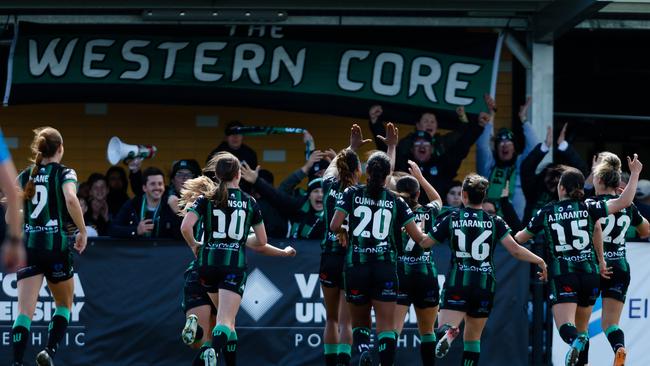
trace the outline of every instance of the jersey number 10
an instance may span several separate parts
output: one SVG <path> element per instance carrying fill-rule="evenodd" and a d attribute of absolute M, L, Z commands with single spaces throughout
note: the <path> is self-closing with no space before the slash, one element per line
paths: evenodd
<path fill-rule="evenodd" d="M 212 233 L 213 239 L 224 239 L 228 237 L 231 239 L 239 241 L 244 237 L 244 228 L 246 216 L 246 212 L 243 210 L 236 210 L 231 213 L 230 222 L 227 233 L 226 232 L 226 214 L 221 210 L 215 209 L 212 216 L 216 218 L 217 225 L 216 226 L 217 230 Z"/>

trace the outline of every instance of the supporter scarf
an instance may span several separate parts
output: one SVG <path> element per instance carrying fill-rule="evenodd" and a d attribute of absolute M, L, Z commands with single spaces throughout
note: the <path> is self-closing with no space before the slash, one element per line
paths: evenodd
<path fill-rule="evenodd" d="M 233 127 L 230 132 L 234 133 L 249 136 L 264 136 L 278 134 L 303 134 L 306 130 L 302 128 L 288 127 L 259 126 L 241 126 L 239 127 Z M 308 140 L 306 143 L 305 152 L 306 160 L 308 160 L 311 152 L 315 150 L 315 145 L 313 140 Z"/>
<path fill-rule="evenodd" d="M 150 218 L 154 224 L 154 228 L 153 232 L 155 233 L 155 237 L 159 237 L 159 220 L 160 222 L 159 210 L 161 205 L 160 201 L 156 208 L 153 212 L 153 217 L 148 217 L 147 213 L 151 211 L 147 209 L 146 199 L 147 198 L 143 196 L 141 208 L 140 213 L 140 221 Z M 153 233 L 149 233 L 145 233 L 143 236 L 147 237 L 151 237 Z"/>
<path fill-rule="evenodd" d="M 515 175 L 516 170 L 514 165 L 511 165 L 502 167 L 495 166 L 491 173 L 489 181 L 489 185 L 487 194 L 487 198 L 493 200 L 497 200 L 501 198 L 502 191 L 505 187 L 507 182 L 509 181 L 509 199 L 512 200 L 513 194 L 515 187 L 516 182 L 515 181 L 516 173 Z"/>

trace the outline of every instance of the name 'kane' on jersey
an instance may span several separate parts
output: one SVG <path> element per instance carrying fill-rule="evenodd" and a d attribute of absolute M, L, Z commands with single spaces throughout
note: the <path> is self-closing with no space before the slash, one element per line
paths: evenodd
<path fill-rule="evenodd" d="M 574 273 L 600 273 L 593 248 L 593 239 L 594 226 L 600 218 L 608 216 L 607 207 L 604 201 L 589 200 L 584 202 L 580 200 L 563 200 L 547 204 L 536 213 L 525 229 L 533 235 L 543 231 L 546 243 L 546 249 L 550 254 L 549 273 L 551 277 L 563 274 Z"/>
<path fill-rule="evenodd" d="M 347 214 L 349 226 L 348 231 L 349 239 L 348 250 L 346 256 L 346 266 L 351 267 L 355 265 L 373 262 L 396 262 L 396 238 L 394 227 L 402 228 L 415 219 L 411 210 L 402 198 L 398 197 L 390 191 L 383 189 L 377 198 L 370 197 L 365 184 L 346 188 L 341 199 L 337 202 L 336 209 Z"/>
<path fill-rule="evenodd" d="M 243 269 L 247 267 L 245 252 L 247 238 L 251 227 L 263 223 L 260 209 L 254 198 L 238 189 L 229 188 L 227 201 L 225 207 L 217 207 L 216 202 L 209 200 L 204 196 L 200 196 L 189 209 L 198 216 L 204 230 L 204 241 L 199 250 L 197 261 L 199 266 L 211 266 Z"/>
<path fill-rule="evenodd" d="M 25 201 L 24 210 L 24 229 L 27 248 L 33 248 L 37 250 L 68 251 L 68 237 L 73 234 L 75 228 L 67 209 L 62 187 L 66 183 L 77 183 L 77 176 L 74 170 L 58 163 L 50 163 L 38 166 L 37 174 L 31 178 L 35 186 L 35 195 L 30 199 Z M 30 180 L 31 166 L 21 172 L 17 179 L 23 190 Z"/>
<path fill-rule="evenodd" d="M 497 216 L 492 216 L 482 210 L 470 208 L 460 208 L 449 213 L 443 219 L 438 221 L 428 235 L 438 243 L 444 242 L 448 239 L 452 251 L 450 268 L 445 285 L 447 287 L 473 287 L 495 292 L 495 276 L 493 266 L 494 251 L 497 244 L 501 242 L 505 236 L 510 233 L 510 229 L 503 219 Z"/>

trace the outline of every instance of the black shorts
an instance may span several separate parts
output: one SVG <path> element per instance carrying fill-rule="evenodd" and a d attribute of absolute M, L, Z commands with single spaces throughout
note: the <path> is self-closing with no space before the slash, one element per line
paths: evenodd
<path fill-rule="evenodd" d="M 244 292 L 247 276 L 246 270 L 235 268 L 208 266 L 201 266 L 198 269 L 200 283 L 208 293 L 217 293 L 221 289 L 232 291 L 242 296 Z"/>
<path fill-rule="evenodd" d="M 395 302 L 397 298 L 398 281 L 395 264 L 388 262 L 373 262 L 375 263 L 358 264 L 353 267 L 346 267 L 344 273 L 344 279 L 346 298 L 348 302 L 359 305 L 366 304 L 373 300 L 389 302 Z"/>
<path fill-rule="evenodd" d="M 488 318 L 494 303 L 494 292 L 476 287 L 445 287 L 442 292 L 441 299 L 441 309 L 445 309 L 465 312 L 468 316 L 476 318 Z"/>
<path fill-rule="evenodd" d="M 324 253 L 321 255 L 320 268 L 320 275 L 319 273 L 320 282 L 323 287 L 344 289 L 343 276 L 343 272 L 345 257 L 345 253 Z"/>
<path fill-rule="evenodd" d="M 429 308 L 439 306 L 439 296 L 440 288 L 437 279 L 432 272 L 428 274 L 420 273 L 410 273 L 407 275 L 402 268 L 398 269 L 399 287 L 397 297 L 397 304 L 407 306 L 413 305 L 418 308 Z"/>
<path fill-rule="evenodd" d="M 612 298 L 621 302 L 625 303 L 626 296 L 630 282 L 630 272 L 617 267 L 613 267 L 613 273 L 609 279 L 600 278 L 600 288 L 601 294 L 603 298 Z"/>
<path fill-rule="evenodd" d="M 43 274 L 48 281 L 55 283 L 65 281 L 73 277 L 74 273 L 73 266 L 73 256 L 72 251 L 68 250 L 62 251 L 53 251 L 29 248 L 26 250 L 27 258 L 27 265 L 17 271 L 17 281 L 37 275 Z"/>
<path fill-rule="evenodd" d="M 560 303 L 575 303 L 579 306 L 584 307 L 593 306 L 599 296 L 600 290 L 600 275 L 597 273 L 593 274 L 579 273 L 571 273 L 552 277 L 549 282 L 550 286 L 550 300 L 552 305 Z"/>
<path fill-rule="evenodd" d="M 184 274 L 184 278 L 183 295 L 181 305 L 184 313 L 191 309 L 207 305 L 211 306 L 212 313 L 215 314 L 217 310 L 210 298 L 207 291 L 203 285 L 202 287 L 199 277 L 198 269 L 189 269 Z"/>

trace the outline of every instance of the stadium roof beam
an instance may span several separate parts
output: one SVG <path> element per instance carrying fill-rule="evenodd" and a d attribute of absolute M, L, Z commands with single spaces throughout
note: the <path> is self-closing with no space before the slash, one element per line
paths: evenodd
<path fill-rule="evenodd" d="M 561 35 L 592 15 L 610 3 L 610 1 L 598 0 L 565 0 L 561 1 L 554 1 L 539 12 L 533 17 L 534 37 L 535 42 L 543 42 L 548 43 L 552 42 Z"/>

